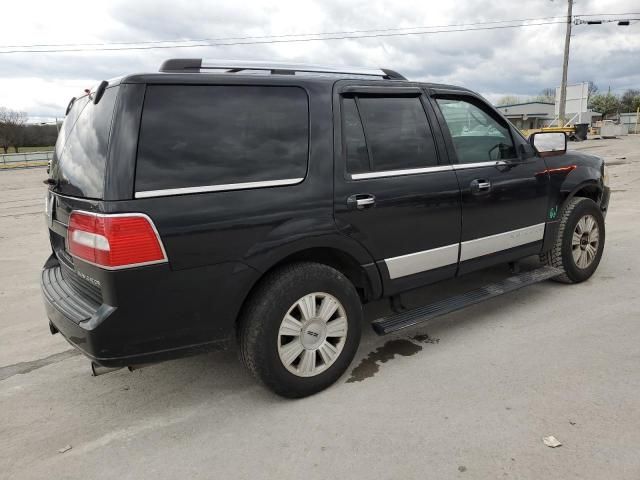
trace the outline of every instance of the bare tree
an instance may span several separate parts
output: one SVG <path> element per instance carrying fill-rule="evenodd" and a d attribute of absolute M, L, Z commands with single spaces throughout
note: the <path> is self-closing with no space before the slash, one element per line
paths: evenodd
<path fill-rule="evenodd" d="M 507 95 L 498 99 L 498 100 L 495 105 L 502 106 L 511 105 L 521 103 L 522 99 L 519 97 L 512 95 Z"/>
<path fill-rule="evenodd" d="M 22 146 L 22 141 L 24 138 L 24 130 L 28 117 L 25 111 L 23 112 L 5 108 L 6 107 L 0 107 L 0 145 L 3 149 L 5 154 L 8 153 L 9 146 L 13 146 L 16 152 L 18 152 L 19 147 Z"/>
<path fill-rule="evenodd" d="M 542 102 L 543 101 L 549 103 L 555 103 L 555 99 L 556 89 L 554 88 L 548 87 L 543 89 L 540 93 L 539 97 L 540 97 Z"/>

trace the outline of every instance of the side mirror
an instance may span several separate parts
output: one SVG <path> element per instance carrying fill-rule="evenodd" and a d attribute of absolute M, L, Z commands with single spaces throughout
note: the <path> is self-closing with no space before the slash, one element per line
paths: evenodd
<path fill-rule="evenodd" d="M 567 137 L 565 133 L 561 132 L 537 132 L 530 135 L 529 140 L 530 144 L 537 150 L 541 157 L 546 157 L 550 156 L 561 155 L 565 153 L 567 149 Z"/>

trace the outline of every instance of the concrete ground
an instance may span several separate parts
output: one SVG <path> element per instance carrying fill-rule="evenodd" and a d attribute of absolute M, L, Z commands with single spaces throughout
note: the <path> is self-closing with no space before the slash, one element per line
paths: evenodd
<path fill-rule="evenodd" d="M 88 360 L 74 352 L 60 335 L 50 336 L 38 286 L 39 271 L 49 251 L 43 215 L 45 169 L 0 172 L 0 479 L 70 478 L 169 479 L 179 478 L 432 479 L 468 478 L 569 479 L 640 479 L 640 293 L 640 135 L 611 140 L 593 140 L 570 146 L 605 157 L 611 167 L 613 194 L 608 218 L 605 254 L 595 277 L 575 287 L 546 282 L 461 311 L 394 337 L 380 338 L 367 329 L 353 366 L 335 386 L 313 397 L 295 401 L 280 399 L 255 383 L 237 361 L 235 352 L 220 352 L 160 364 L 132 372 L 124 370 L 95 378 L 90 376 Z M 410 295 L 409 303 L 423 302 L 437 290 L 429 289 Z M 554 435 L 563 445 L 555 450 L 544 445 L 542 437 Z M 466 279 L 466 283 L 479 280 L 491 272 Z M 383 310 L 383 305 L 372 305 L 368 313 Z"/>

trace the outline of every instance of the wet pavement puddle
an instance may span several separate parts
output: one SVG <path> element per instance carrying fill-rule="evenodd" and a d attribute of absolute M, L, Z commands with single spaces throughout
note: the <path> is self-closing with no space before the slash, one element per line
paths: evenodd
<path fill-rule="evenodd" d="M 398 339 L 390 340 L 380 347 L 370 353 L 352 370 L 351 374 L 346 383 L 353 383 L 360 382 L 375 375 L 379 370 L 381 365 L 396 357 L 406 356 L 411 356 L 421 351 L 423 347 L 415 342 L 427 344 L 435 344 L 439 343 L 439 339 L 432 338 L 427 334 L 422 334 L 414 336 L 409 339 Z"/>

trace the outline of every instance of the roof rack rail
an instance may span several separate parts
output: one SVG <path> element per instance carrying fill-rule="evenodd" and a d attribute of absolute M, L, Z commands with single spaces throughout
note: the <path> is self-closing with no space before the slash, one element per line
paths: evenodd
<path fill-rule="evenodd" d="M 376 68 L 348 67 L 306 64 L 275 62 L 268 63 L 257 61 L 227 60 L 192 59 L 170 59 L 163 62 L 159 70 L 161 72 L 201 72 L 205 70 L 223 70 L 227 73 L 236 73 L 249 70 L 269 71 L 273 74 L 287 74 L 291 75 L 297 72 L 306 73 L 320 73 L 354 75 L 370 76 L 396 80 L 407 80 L 404 76 L 390 69 Z"/>

